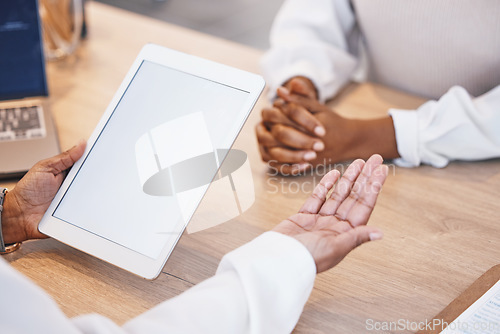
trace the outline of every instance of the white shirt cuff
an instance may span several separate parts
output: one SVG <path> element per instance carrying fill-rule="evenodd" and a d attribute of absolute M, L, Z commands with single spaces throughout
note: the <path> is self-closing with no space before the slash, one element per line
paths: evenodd
<path fill-rule="evenodd" d="M 398 152 L 401 158 L 393 160 L 397 165 L 403 167 L 415 167 L 419 166 L 421 162 L 418 150 L 418 118 L 417 111 L 411 110 L 390 109 L 388 114 L 392 117 L 394 125 Z"/>

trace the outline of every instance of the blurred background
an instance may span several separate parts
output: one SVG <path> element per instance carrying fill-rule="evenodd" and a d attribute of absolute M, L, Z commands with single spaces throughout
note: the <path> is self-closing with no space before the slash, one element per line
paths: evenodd
<path fill-rule="evenodd" d="M 264 50 L 269 47 L 269 33 L 273 19 L 284 0 L 94 0 L 168 22 L 250 46 Z"/>

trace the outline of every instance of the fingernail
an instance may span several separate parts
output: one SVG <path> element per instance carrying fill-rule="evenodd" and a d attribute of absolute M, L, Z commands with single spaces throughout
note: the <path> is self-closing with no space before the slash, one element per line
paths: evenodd
<path fill-rule="evenodd" d="M 304 159 L 307 160 L 312 160 L 316 158 L 317 156 L 316 152 L 312 151 L 310 151 L 304 154 Z"/>
<path fill-rule="evenodd" d="M 319 136 L 324 136 L 326 134 L 326 130 L 321 126 L 317 126 L 316 128 L 315 126 L 314 133 Z"/>
<path fill-rule="evenodd" d="M 381 232 L 373 232 L 369 234 L 369 237 L 371 241 L 381 240 L 383 237 L 383 233 Z"/>
<path fill-rule="evenodd" d="M 316 151 L 320 151 L 324 150 L 325 146 L 323 142 L 316 142 L 315 144 L 314 142 L 313 149 Z"/>

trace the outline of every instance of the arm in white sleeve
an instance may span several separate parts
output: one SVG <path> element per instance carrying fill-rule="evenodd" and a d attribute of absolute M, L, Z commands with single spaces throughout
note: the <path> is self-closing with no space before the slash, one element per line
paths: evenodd
<path fill-rule="evenodd" d="M 270 98 L 274 97 L 277 88 L 294 76 L 304 76 L 312 80 L 318 90 L 320 101 L 324 101 L 336 94 L 339 89 L 349 81 L 357 65 L 357 57 L 348 50 L 357 48 L 359 41 L 359 31 L 356 27 L 355 18 L 348 0 L 316 0 L 312 1 L 304 0 L 286 0 L 275 19 L 271 32 L 271 48 L 263 57 L 261 63 L 262 71 L 269 88 Z"/>
<path fill-rule="evenodd" d="M 396 163 L 403 166 L 414 167 L 424 163 L 440 168 L 445 167 L 451 160 L 461 160 L 472 161 L 500 157 L 500 85 L 492 90 L 476 98 L 471 97 L 464 88 L 457 86 L 453 87 L 437 101 L 431 101 L 427 102 L 414 111 L 391 109 L 389 112 L 393 119 L 396 135 L 397 146 L 401 159 L 397 159 Z"/>
<path fill-rule="evenodd" d="M 308 250 L 297 240 L 276 232 L 267 232 L 245 245 L 226 255 L 220 263 L 216 276 L 201 283 L 181 295 L 162 304 L 129 322 L 124 327 L 131 333 L 172 333 L 290 333 L 296 324 L 313 287 L 316 270 L 314 261 Z"/>
<path fill-rule="evenodd" d="M 25 277 L 15 270 L 4 260 L 0 257 L 0 333 L 40 333 L 63 334 L 75 334 L 80 332 L 71 322 L 58 307 L 56 303 L 40 288 L 31 282 Z"/>
<path fill-rule="evenodd" d="M 66 318 L 51 298 L 0 259 L 0 290 L 3 301 L 0 305 L 0 333 L 13 333 L 146 333 L 151 334 L 162 333 L 290 333 L 295 326 L 312 289 L 316 272 L 314 261 L 307 249 L 297 240 L 276 232 L 267 232 L 245 245 L 228 254 L 223 258 L 215 276 L 199 284 L 180 295 L 162 303 L 120 327 L 108 319 L 99 315 L 86 315 L 71 319 Z"/>

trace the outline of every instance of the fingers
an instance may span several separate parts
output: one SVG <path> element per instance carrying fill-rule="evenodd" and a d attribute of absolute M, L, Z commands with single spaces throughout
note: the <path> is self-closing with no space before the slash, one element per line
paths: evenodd
<path fill-rule="evenodd" d="M 297 175 L 305 171 L 311 167 L 310 163 L 304 162 L 308 159 L 314 159 L 317 155 L 312 151 L 298 151 L 280 147 L 281 143 L 274 139 L 274 138 L 270 131 L 265 127 L 263 123 L 259 123 L 256 127 L 256 133 L 259 144 L 259 148 L 263 161 L 268 162 L 269 166 L 278 173 L 284 175 Z"/>
<path fill-rule="evenodd" d="M 299 150 L 298 151 L 292 150 L 282 147 L 271 147 L 266 149 L 272 159 L 274 159 L 281 163 L 287 163 L 289 164 L 302 163 L 313 160 L 317 158 L 317 154 L 313 151 L 309 151 Z"/>
<path fill-rule="evenodd" d="M 40 162 L 41 167 L 48 170 L 55 175 L 56 175 L 70 168 L 83 154 L 85 150 L 86 144 L 86 140 L 81 140 L 78 144 L 66 151 L 58 155 Z"/>
<path fill-rule="evenodd" d="M 256 127 L 256 133 L 259 144 L 264 146 L 266 147 L 270 147 L 279 146 L 280 144 L 279 142 L 275 140 L 270 131 L 265 127 L 263 123 L 259 123 Z"/>
<path fill-rule="evenodd" d="M 262 112 L 262 124 L 259 124 L 257 128 L 257 136 L 260 143 L 269 146 L 281 146 L 285 145 L 293 149 L 323 151 L 325 147 L 324 143 L 319 139 L 311 136 L 301 131 L 301 128 L 287 117 L 283 112 L 276 108 L 265 108 Z M 265 124 L 270 124 L 269 128 L 271 131 L 269 132 Z M 314 118 L 315 117 L 306 112 L 310 117 Z M 282 145 L 279 144 L 275 141 L 279 141 Z"/>
<path fill-rule="evenodd" d="M 325 128 L 321 122 L 307 109 L 305 107 L 295 103 L 286 103 L 282 100 L 277 100 L 274 105 L 277 108 L 283 112 L 283 114 L 292 120 L 298 125 L 306 130 L 311 133 L 321 137 L 326 134 Z"/>
<path fill-rule="evenodd" d="M 275 160 L 277 164 L 290 171 L 299 169 L 304 170 L 310 166 L 304 164 L 317 158 L 317 152 L 321 151 L 325 149 L 325 144 L 319 139 L 308 134 L 308 132 L 317 136 L 323 136 L 327 132 L 321 123 L 303 107 L 293 104 L 283 103 L 283 101 L 279 101 L 275 103 L 278 108 L 265 108 L 262 112 L 262 123 L 256 127 L 256 132 L 259 143 L 259 148 L 264 161 L 268 161 Z M 307 93 L 307 85 L 298 79 L 291 82 L 291 86 L 295 88 L 298 93 Z M 287 164 L 301 164 L 301 166 L 286 167 Z"/>
<path fill-rule="evenodd" d="M 336 170 L 332 170 L 323 177 L 318 185 L 316 186 L 311 195 L 305 202 L 299 211 L 301 213 L 307 213 L 316 214 L 325 202 L 327 196 L 329 191 L 333 188 L 333 186 L 337 181 L 340 176 L 340 172 Z"/>
<path fill-rule="evenodd" d="M 324 204 L 321 209 L 319 213 L 322 215 L 326 215 L 330 216 L 335 214 L 340 206 L 350 193 L 353 186 L 355 182 L 362 170 L 365 165 L 365 161 L 358 159 L 351 163 L 336 186 L 332 194 Z"/>
<path fill-rule="evenodd" d="M 276 124 L 271 127 L 271 134 L 276 140 L 285 145 L 289 147 L 294 149 L 298 149 L 320 151 L 324 150 L 325 146 L 323 142 L 316 138 L 310 136 L 292 127 L 286 125 L 280 124 Z"/>
<path fill-rule="evenodd" d="M 273 136 L 261 122 L 256 128 L 256 132 L 262 157 L 264 161 L 275 160 L 280 163 L 303 163 L 315 159 L 318 155 L 312 150 L 296 150 L 283 147 L 282 143 L 278 142 L 275 137 L 281 138 L 286 142 L 291 143 L 292 141 L 293 134 L 288 136 L 288 139 L 284 138 L 287 136 L 286 132 L 290 129 L 279 129 L 275 130 L 277 136 Z M 315 142 L 312 146 L 318 148 L 317 144 Z M 311 145 L 304 144 L 304 146 L 311 146 Z"/>
<path fill-rule="evenodd" d="M 262 111 L 262 122 L 266 124 L 267 125 L 271 126 L 274 124 L 282 124 L 294 127 L 298 126 L 298 124 L 296 124 L 277 108 L 264 108 Z"/>
<path fill-rule="evenodd" d="M 264 161 L 275 160 L 279 163 L 284 164 L 304 163 L 315 159 L 317 156 L 316 151 L 306 148 L 311 145 L 313 149 L 324 149 L 324 145 L 322 142 L 312 141 L 312 143 L 308 143 L 308 138 L 303 137 L 303 134 L 292 128 L 286 128 L 282 125 L 277 125 L 273 128 L 274 133 L 269 132 L 263 123 L 259 123 L 256 128 L 256 132 L 262 156 Z M 297 135 L 298 140 L 296 142 L 298 146 L 304 146 L 305 150 L 296 150 L 282 146 L 287 143 L 291 145 Z M 275 138 L 279 139 L 281 141 L 277 141 Z"/>
<path fill-rule="evenodd" d="M 277 91 L 278 96 L 286 102 L 289 103 L 293 103 L 301 106 L 307 109 L 309 112 L 314 113 L 320 112 L 329 111 L 328 107 L 316 100 L 303 96 L 295 94 L 291 94 L 291 93 L 287 88 L 283 87 L 279 87 Z"/>
<path fill-rule="evenodd" d="M 346 219 L 351 225 L 356 226 L 363 225 L 367 223 L 375 205 L 376 201 L 388 174 L 388 167 L 383 165 L 377 167 L 362 189 L 358 192 L 356 201 L 347 214 Z"/>
<path fill-rule="evenodd" d="M 366 224 L 371 213 L 377 197 L 379 193 L 387 175 L 387 166 L 381 167 L 383 161 L 382 157 L 379 155 L 374 155 L 369 158 L 346 199 L 341 204 L 335 213 L 336 217 L 342 220 L 347 220 L 354 226 L 362 224 Z M 379 167 L 381 168 L 380 172 L 374 173 Z"/>
<path fill-rule="evenodd" d="M 290 90 L 292 94 L 297 94 L 302 95 L 309 98 L 316 99 L 317 99 L 317 92 L 315 87 L 313 83 L 308 79 L 304 77 L 295 77 L 288 82 L 287 86 Z"/>

